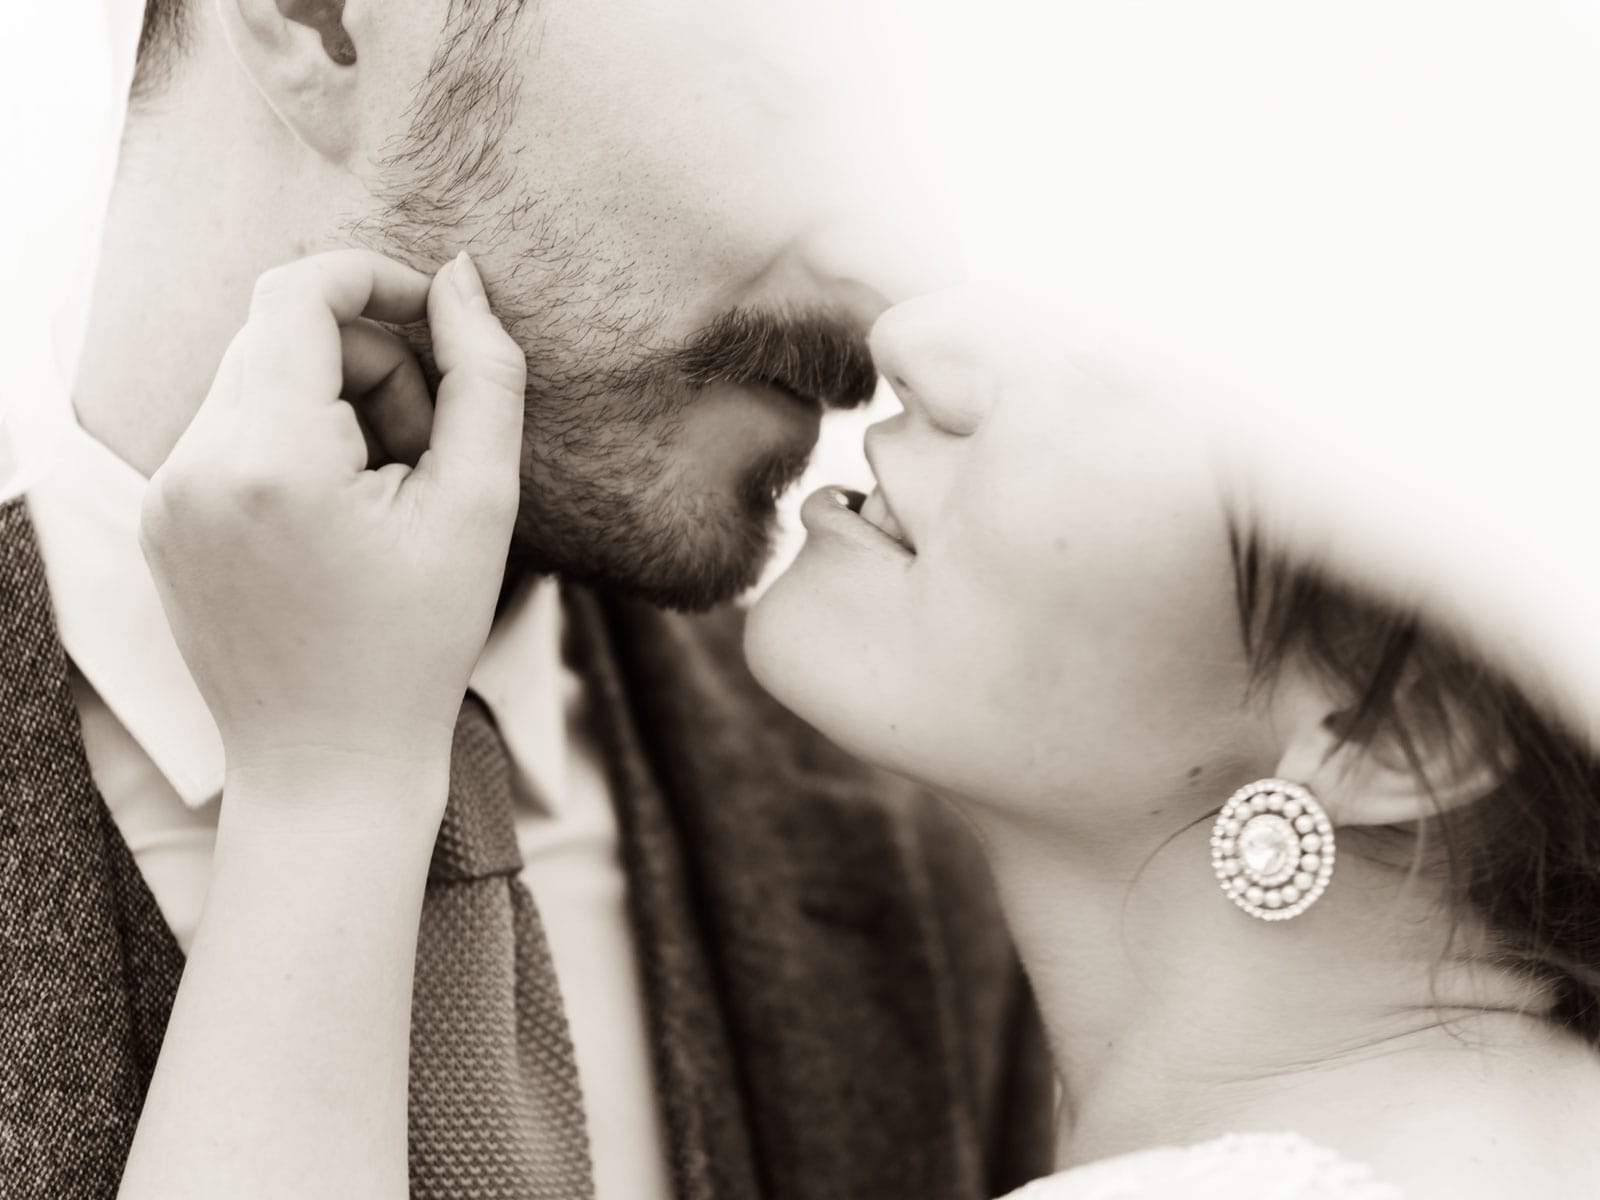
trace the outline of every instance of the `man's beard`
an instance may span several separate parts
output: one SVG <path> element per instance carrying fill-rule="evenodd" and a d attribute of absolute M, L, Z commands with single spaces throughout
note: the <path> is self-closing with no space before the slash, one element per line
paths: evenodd
<path fill-rule="evenodd" d="M 593 221 L 581 196 L 554 196 L 529 184 L 502 154 L 532 50 L 516 4 L 499 6 L 493 19 L 456 6 L 409 134 L 398 142 L 373 179 L 375 209 L 352 219 L 349 236 L 426 270 L 466 247 L 498 273 L 490 281 L 495 310 L 528 356 L 521 507 L 512 545 L 512 566 L 626 592 L 665 607 L 700 609 L 731 599 L 756 582 L 774 541 L 777 496 L 800 476 L 813 446 L 798 436 L 753 455 L 736 481 L 716 480 L 682 437 L 710 387 L 763 385 L 791 393 L 797 406 L 851 407 L 870 399 L 877 377 L 863 332 L 855 322 L 822 308 L 744 307 L 727 311 L 687 337 L 662 334 L 674 307 L 694 298 L 672 295 L 671 276 L 648 272 L 649 246 L 608 247 L 585 232 Z M 784 403 L 772 396 L 747 400 L 753 406 Z"/>
<path fill-rule="evenodd" d="M 733 599 L 757 582 L 775 544 L 778 499 L 803 473 L 815 444 L 808 436 L 753 456 L 732 486 L 696 483 L 696 462 L 678 445 L 687 420 L 706 388 L 751 386 L 788 393 L 795 405 L 824 411 L 860 406 L 875 393 L 876 371 L 864 333 L 854 320 L 824 309 L 795 313 L 752 307 L 729 309 L 678 344 L 662 344 L 651 315 L 628 303 L 626 285 L 598 289 L 613 302 L 610 311 L 590 300 L 557 301 L 536 287 L 526 289 L 543 302 L 527 300 L 515 277 L 492 291 L 496 312 L 527 355 L 521 501 L 508 561 L 511 574 L 556 574 L 574 582 L 619 591 L 664 607 L 696 612 Z M 426 325 L 406 330 L 430 380 L 438 383 Z M 750 406 L 784 402 L 750 397 Z"/>
<path fill-rule="evenodd" d="M 661 606 L 696 611 L 732 599 L 755 583 L 771 553 L 776 532 L 777 500 L 802 474 L 813 448 L 809 438 L 768 449 L 745 465 L 734 486 L 695 481 L 703 478 L 678 442 L 687 418 L 705 389 L 719 385 L 766 387 L 790 394 L 794 404 L 825 409 L 853 407 L 872 397 L 877 376 L 862 330 L 848 319 L 823 311 L 795 314 L 741 307 L 722 314 L 680 345 L 653 349 L 578 372 L 551 369 L 554 359 L 570 360 L 571 346 L 557 356 L 547 331 L 522 328 L 540 319 L 533 314 L 510 326 L 522 344 L 545 348 L 529 355 L 522 503 L 512 544 L 512 567 L 523 571 L 558 574 L 576 582 L 622 591 Z M 751 397 L 752 406 L 774 402 Z"/>

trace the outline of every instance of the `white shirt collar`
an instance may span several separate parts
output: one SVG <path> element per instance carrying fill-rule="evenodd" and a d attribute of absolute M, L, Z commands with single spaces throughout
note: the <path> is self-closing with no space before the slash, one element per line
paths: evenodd
<path fill-rule="evenodd" d="M 145 478 L 72 421 L 62 433 L 52 462 L 26 494 L 64 647 L 75 666 L 190 808 L 202 806 L 220 795 L 226 770 L 220 735 L 175 643 L 137 539 Z M 559 803 L 566 742 L 562 688 L 569 675 L 561 659 L 561 612 L 558 589 L 552 580 L 531 581 L 508 601 L 473 674 L 472 685 L 502 726 L 516 721 L 521 741 L 540 749 L 529 765 L 536 771 L 542 800 L 553 807 Z"/>
<path fill-rule="evenodd" d="M 0 396 L 0 504 L 25 493 L 36 481 L 54 457 L 56 444 L 66 423 L 54 402 L 30 396 L 24 399 Z"/>

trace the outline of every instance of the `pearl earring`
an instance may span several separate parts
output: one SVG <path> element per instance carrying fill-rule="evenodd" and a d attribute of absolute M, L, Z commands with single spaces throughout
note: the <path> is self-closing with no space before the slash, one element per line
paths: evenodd
<path fill-rule="evenodd" d="M 1271 777 L 1251 783 L 1233 794 L 1220 810 L 1211 838 L 1213 868 L 1225 894 L 1243 911 L 1262 920 L 1281 921 L 1300 916 L 1325 892 L 1333 870 L 1335 851 L 1334 829 L 1323 807 L 1304 786 Z"/>

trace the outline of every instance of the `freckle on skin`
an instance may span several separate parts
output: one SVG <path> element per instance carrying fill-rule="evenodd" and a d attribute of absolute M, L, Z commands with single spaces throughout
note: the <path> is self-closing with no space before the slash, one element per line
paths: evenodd
<path fill-rule="evenodd" d="M 1064 552 L 1067 548 L 1067 539 L 1063 536 L 1057 536 L 1054 540 L 1054 549 L 1058 552 Z"/>
<path fill-rule="evenodd" d="M 1198 779 L 1202 773 L 1202 766 L 1193 766 L 1187 773 L 1186 777 L 1188 781 L 1192 782 Z"/>

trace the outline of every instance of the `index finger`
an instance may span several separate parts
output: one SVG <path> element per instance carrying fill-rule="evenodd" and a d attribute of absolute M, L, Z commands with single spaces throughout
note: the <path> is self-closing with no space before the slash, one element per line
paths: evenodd
<path fill-rule="evenodd" d="M 241 396 L 248 402 L 265 398 L 274 403 L 334 402 L 340 397 L 342 381 L 340 327 L 363 317 L 402 324 L 425 318 L 431 277 L 373 251 L 340 249 L 278 266 L 262 275 L 255 286 L 245 333 L 248 346 L 240 382 Z"/>

